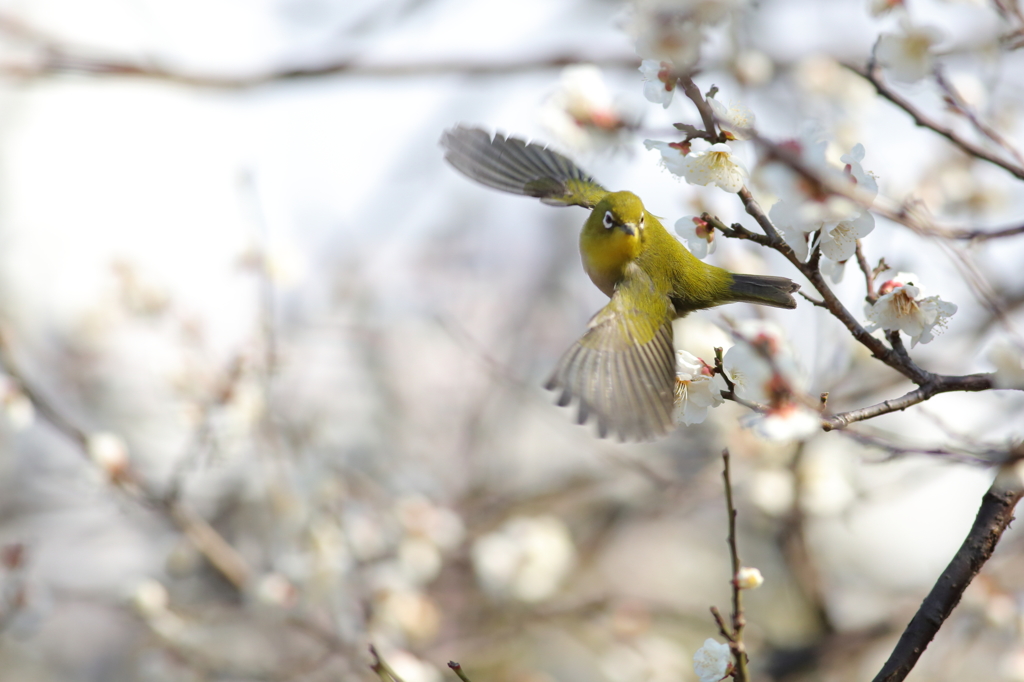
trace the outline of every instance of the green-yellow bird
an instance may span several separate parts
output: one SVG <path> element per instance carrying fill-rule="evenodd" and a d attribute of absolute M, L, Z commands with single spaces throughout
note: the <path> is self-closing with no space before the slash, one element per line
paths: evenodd
<path fill-rule="evenodd" d="M 675 364 L 672 321 L 694 310 L 740 301 L 791 309 L 797 306 L 792 294 L 800 286 L 786 278 L 737 274 L 706 264 L 691 254 L 630 191 L 610 192 L 565 157 L 542 146 L 460 125 L 444 133 L 441 140 L 447 162 L 472 180 L 506 192 L 540 198 L 545 204 L 593 208 L 580 233 L 580 249 L 583 265 L 594 284 L 612 300 L 589 321 L 588 330 L 563 356 L 545 388 L 562 392 L 557 403 L 564 406 L 576 399 L 579 405 L 578 421 L 581 425 L 594 416 L 601 437 L 615 431 L 622 440 L 647 440 L 663 435 L 674 427 Z"/>

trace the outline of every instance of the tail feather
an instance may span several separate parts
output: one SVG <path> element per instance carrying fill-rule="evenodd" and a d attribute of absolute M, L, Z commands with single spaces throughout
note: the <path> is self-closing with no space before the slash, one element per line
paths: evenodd
<path fill-rule="evenodd" d="M 772 276 L 733 274 L 733 282 L 730 288 L 732 300 L 790 309 L 796 308 L 796 301 L 792 295 L 801 286 L 788 278 Z"/>

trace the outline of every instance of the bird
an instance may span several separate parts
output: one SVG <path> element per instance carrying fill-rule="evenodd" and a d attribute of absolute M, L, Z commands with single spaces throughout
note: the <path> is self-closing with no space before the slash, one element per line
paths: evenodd
<path fill-rule="evenodd" d="M 591 211 L 580 232 L 579 245 L 583 266 L 592 281 L 611 300 L 589 320 L 587 331 L 562 356 L 544 387 L 558 393 L 557 405 L 564 406 L 578 402 L 577 423 L 596 422 L 598 435 L 603 438 L 614 432 L 621 441 L 651 441 L 675 429 L 674 411 L 676 379 L 672 321 L 693 311 L 732 302 L 745 302 L 790 309 L 797 307 L 793 294 L 800 286 L 788 278 L 733 273 L 698 260 L 644 206 L 639 196 L 629 191 L 609 191 L 562 154 L 544 146 L 461 124 L 444 132 L 440 141 L 447 162 L 468 178 L 493 189 L 540 199 L 543 203 L 556 206 L 580 206 Z"/>

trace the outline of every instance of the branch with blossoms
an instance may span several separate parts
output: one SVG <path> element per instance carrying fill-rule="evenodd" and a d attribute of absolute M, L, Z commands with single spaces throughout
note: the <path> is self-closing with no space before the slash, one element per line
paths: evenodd
<path fill-rule="evenodd" d="M 709 212 L 677 221 L 676 230 L 694 255 L 702 259 L 714 250 L 714 234 L 750 241 L 780 253 L 808 280 L 820 298 L 804 295 L 812 304 L 828 311 L 877 359 L 913 382 L 917 387 L 901 396 L 841 413 L 829 413 L 825 393 L 813 418 L 807 420 L 806 395 L 798 373 L 780 368 L 790 362 L 782 337 L 762 329 L 734 334 L 738 342 L 724 357 L 718 348 L 713 369 L 692 356 L 680 363 L 677 380 L 678 421 L 693 424 L 695 409 L 716 405 L 694 389 L 720 390 L 721 399 L 735 401 L 755 412 L 743 421 L 768 439 L 801 439 L 820 429 L 830 431 L 914 406 L 942 393 L 986 391 L 995 388 L 1024 389 L 1024 351 L 1011 343 L 1002 348 L 997 373 L 939 375 L 917 365 L 903 339 L 910 338 L 910 348 L 931 342 L 957 310 L 957 305 L 925 293 L 918 276 L 890 270 L 882 261 L 872 269 L 860 242 L 874 230 L 874 212 L 919 232 L 953 238 L 976 238 L 980 233 L 937 228 L 921 212 L 878 199 L 878 180 L 863 168 L 864 148 L 859 144 L 841 158 L 844 168 L 835 168 L 826 160 L 824 140 L 808 137 L 779 145 L 755 133 L 752 114 L 737 106 L 727 109 L 716 100 L 716 87 L 702 95 L 689 73 L 674 71 L 663 61 L 657 71 L 645 60 L 644 76 L 664 81 L 666 93 L 677 88 L 697 107 L 703 127 L 685 122 L 675 125 L 685 136 L 680 142 L 645 141 L 646 148 L 660 150 L 665 167 L 691 184 L 713 186 L 736 195 L 761 232 L 755 232 L 738 223 L 728 225 Z M 974 527 L 904 633 L 876 681 L 894 682 L 905 677 L 958 602 L 965 589 L 992 553 L 1024 492 L 1024 486 L 1014 464 L 1020 457 L 1012 450 L 996 454 L 1002 471 L 983 500 Z M 766 212 L 746 185 L 747 169 L 731 154 L 730 141 L 751 139 L 763 153 L 762 177 L 779 200 Z M 825 278 L 836 277 L 853 258 L 864 276 L 865 299 L 864 318 L 858 319 L 839 299 Z M 1024 171 L 915 113 L 915 120 L 952 140 L 966 151 L 1024 178 Z M 946 83 L 947 98 L 984 135 L 1017 158 L 1015 151 L 971 114 Z M 878 53 L 891 62 L 903 46 L 896 38 L 880 41 Z M 708 668 L 707 678 L 747 677 L 738 660 L 734 669 Z M 710 639 L 698 655 L 711 661 L 723 646 Z M 716 612 L 721 633 L 732 643 L 734 634 Z M 927 46 L 934 36 L 923 28 L 915 38 Z M 1024 233 L 1024 228 L 1014 227 L 996 232 L 1007 237 Z M 671 99 L 659 91 L 659 102 Z M 874 78 L 874 65 L 864 77 Z M 996 303 L 981 297 L 992 310 Z"/>
<path fill-rule="evenodd" d="M 717 608 L 712 606 L 710 610 L 722 635 L 728 643 L 723 644 L 711 638 L 707 639 L 704 644 L 694 655 L 694 670 L 701 682 L 719 682 L 730 675 L 738 682 L 746 682 L 750 679 L 748 671 L 748 657 L 743 637 L 746 624 L 742 598 L 743 591 L 759 587 L 765 580 L 758 569 L 742 566 L 739 556 L 736 529 L 737 510 L 734 503 L 730 464 L 730 452 L 726 449 L 722 451 L 723 469 L 723 480 L 728 520 L 727 544 L 730 550 L 732 606 L 729 624 Z"/>

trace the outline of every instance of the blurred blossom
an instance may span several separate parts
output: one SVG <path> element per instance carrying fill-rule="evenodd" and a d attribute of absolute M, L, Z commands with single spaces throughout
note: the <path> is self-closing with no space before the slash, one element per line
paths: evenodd
<path fill-rule="evenodd" d="M 601 670 L 610 682 L 676 682 L 688 678 L 688 657 L 678 643 L 669 638 L 652 634 L 648 634 L 631 639 L 628 643 L 615 644 L 601 657 Z"/>
<path fill-rule="evenodd" d="M 904 0 L 868 0 L 868 10 L 872 17 L 880 17 L 889 13 L 895 9 L 904 7 Z"/>
<path fill-rule="evenodd" d="M 713 98 L 708 98 L 707 102 L 711 106 L 717 122 L 721 130 L 726 137 L 732 140 L 749 140 L 755 125 L 755 116 L 746 106 L 733 103 L 728 107 Z"/>
<path fill-rule="evenodd" d="M 679 219 L 675 224 L 675 231 L 682 237 L 691 253 L 698 258 L 702 259 L 715 251 L 717 244 L 715 237 L 714 227 L 699 217 L 693 215 Z"/>
<path fill-rule="evenodd" d="M 684 350 L 676 349 L 675 418 L 678 423 L 689 425 L 702 423 L 706 418 L 709 409 L 725 402 L 720 393 L 728 388 L 721 376 L 713 374 L 713 370 L 702 360 Z"/>
<path fill-rule="evenodd" d="M 738 397 L 769 405 L 776 398 L 775 394 L 781 387 L 788 386 L 797 391 L 803 391 L 804 379 L 796 364 L 792 351 L 781 329 L 773 323 L 757 320 L 746 320 L 737 325 L 736 334 L 740 340 L 726 352 L 723 358 L 723 370 L 734 384 Z"/>
<path fill-rule="evenodd" d="M 694 654 L 693 668 L 701 682 L 719 682 L 729 675 L 733 667 L 730 645 L 721 643 L 708 637 L 703 646 Z"/>
<path fill-rule="evenodd" d="M 663 164 L 672 173 L 683 178 L 690 184 L 709 186 L 716 186 L 727 192 L 734 193 L 743 188 L 747 170 L 733 154 L 731 149 L 725 142 L 712 145 L 703 151 L 689 151 L 682 145 L 645 139 L 644 144 L 650 150 L 656 149 L 661 152 Z M 695 144 L 703 141 L 697 140 Z"/>
<path fill-rule="evenodd" d="M 256 596 L 261 602 L 283 608 L 290 608 L 296 604 L 298 597 L 298 590 L 285 576 L 279 573 L 270 573 L 265 575 L 259 580 L 256 590 Z"/>
<path fill-rule="evenodd" d="M 913 25 L 906 15 L 901 15 L 900 26 L 902 30 L 901 34 L 884 33 L 879 37 L 875 51 L 875 57 L 882 66 L 887 68 L 892 77 L 899 81 L 915 82 L 932 72 L 934 64 L 934 46 L 945 38 L 944 33 L 935 27 Z"/>
<path fill-rule="evenodd" d="M 563 522 L 554 516 L 524 517 L 511 518 L 498 530 L 480 537 L 473 545 L 471 555 L 477 578 L 485 590 L 495 596 L 513 598 L 528 602 L 542 601 L 554 595 L 574 564 L 575 550 L 569 531 Z"/>
<path fill-rule="evenodd" d="M 759 569 L 752 567 L 741 567 L 737 573 L 735 579 L 737 586 L 741 589 L 755 589 L 759 587 L 764 583 L 764 579 Z"/>
<path fill-rule="evenodd" d="M 402 589 L 387 592 L 379 605 L 380 615 L 386 624 L 398 628 L 404 637 L 418 641 L 427 641 L 436 636 L 440 625 L 441 616 L 436 604 L 428 596 L 417 590 Z"/>
<path fill-rule="evenodd" d="M 644 59 L 639 70 L 644 81 L 644 97 L 652 103 L 661 104 L 667 109 L 671 103 L 678 79 L 672 74 L 672 63 L 650 59 Z"/>
<path fill-rule="evenodd" d="M 31 401 L 14 381 L 4 377 L 0 377 L 0 399 L 3 405 L 4 412 L 9 424 L 14 431 L 21 431 L 28 428 L 33 424 L 35 416 L 35 407 Z"/>
<path fill-rule="evenodd" d="M 813 435 L 821 429 L 821 418 L 820 414 L 804 406 L 791 401 L 787 401 L 771 409 L 764 414 L 756 413 L 748 415 L 742 419 L 741 423 L 763 439 L 773 442 L 785 442 L 804 439 Z"/>
<path fill-rule="evenodd" d="M 420 659 L 408 652 L 401 650 L 389 650 L 383 657 L 388 664 L 404 682 L 442 682 L 442 676 L 439 670 L 429 663 Z"/>
<path fill-rule="evenodd" d="M 929 343 L 934 337 L 934 328 L 944 329 L 949 319 L 957 310 L 957 305 L 942 300 L 937 296 L 924 297 L 922 288 L 915 274 L 898 272 L 879 287 L 879 299 L 873 303 L 866 303 L 865 314 L 871 324 L 866 328 L 870 331 L 880 329 L 901 331 L 911 337 L 911 348 L 918 343 Z"/>
<path fill-rule="evenodd" d="M 440 549 L 447 551 L 453 550 L 462 542 L 465 532 L 463 521 L 454 511 L 434 504 L 421 495 L 404 496 L 396 503 L 395 512 L 401 525 L 407 533 L 428 539 Z"/>
<path fill-rule="evenodd" d="M 995 367 L 994 385 L 998 388 L 1024 390 L 1024 348 L 1008 339 L 1000 339 L 989 349 L 988 358 Z"/>
<path fill-rule="evenodd" d="M 811 435 L 820 428 L 820 414 L 799 403 L 804 390 L 805 378 L 797 367 L 792 351 L 778 327 L 769 323 L 758 321 L 747 321 L 737 328 L 738 343 L 728 350 L 723 359 L 723 370 L 734 384 L 737 396 L 765 405 L 768 411 L 762 413 L 753 413 L 743 418 L 741 424 L 766 440 L 779 442 L 800 439 Z"/>
<path fill-rule="evenodd" d="M 404 573 L 412 584 L 423 585 L 432 581 L 440 572 L 442 565 L 442 558 L 436 545 L 427 539 L 415 537 L 407 537 L 400 542 L 398 549 L 398 561 Z"/>
<path fill-rule="evenodd" d="M 580 150 L 618 143 L 621 133 L 630 126 L 625 119 L 625 112 L 616 105 L 599 68 L 592 64 L 570 65 L 563 70 L 558 88 L 543 104 L 540 115 L 542 124 L 567 146 Z"/>
<path fill-rule="evenodd" d="M 388 535 L 380 521 L 367 512 L 359 510 L 353 510 L 345 513 L 343 527 L 349 548 L 357 561 L 368 561 L 381 557 L 391 546 Z"/>
<path fill-rule="evenodd" d="M 132 602 L 137 611 L 145 618 L 150 618 L 161 614 L 167 611 L 169 603 L 169 596 L 166 589 L 160 582 L 153 579 L 145 579 L 137 585 L 132 595 Z"/>
<path fill-rule="evenodd" d="M 746 0 L 635 0 L 630 32 L 636 41 L 636 51 L 642 58 L 671 62 L 679 73 L 690 72 L 699 60 L 704 26 L 719 23 L 747 5 Z"/>
<path fill-rule="evenodd" d="M 117 480 L 127 473 L 129 459 L 127 446 L 121 437 L 113 433 L 107 432 L 99 432 L 88 435 L 87 450 L 90 459 L 112 480 Z"/>
<path fill-rule="evenodd" d="M 801 59 L 794 70 L 796 82 L 805 93 L 822 98 L 839 106 L 844 109 L 858 108 L 868 104 L 874 100 L 875 92 L 873 86 L 855 73 L 844 67 L 832 57 L 827 55 L 818 54 Z"/>
<path fill-rule="evenodd" d="M 734 75 L 741 84 L 748 86 L 759 86 L 768 83 L 774 75 L 774 64 L 769 56 L 759 50 L 750 49 L 737 52 L 733 64 Z"/>
<path fill-rule="evenodd" d="M 779 469 L 766 469 L 758 471 L 754 476 L 751 487 L 751 498 L 754 504 L 765 513 L 771 516 L 781 516 L 789 512 L 792 507 L 795 497 L 795 483 L 793 475 L 790 471 Z"/>

